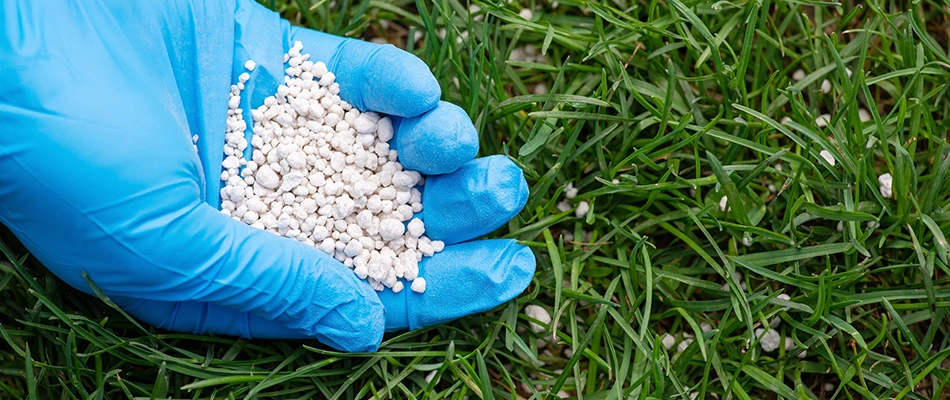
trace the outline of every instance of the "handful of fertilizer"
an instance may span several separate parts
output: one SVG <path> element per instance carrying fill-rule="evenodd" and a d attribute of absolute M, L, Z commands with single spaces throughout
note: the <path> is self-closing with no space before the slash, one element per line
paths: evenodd
<path fill-rule="evenodd" d="M 333 256 L 379 292 L 387 288 L 398 293 L 409 283 L 412 290 L 421 293 L 426 289 L 425 279 L 418 276 L 418 264 L 422 259 L 444 249 L 444 243 L 426 238 L 424 222 L 413 216 L 422 210 L 422 195 L 417 187 L 425 183 L 419 172 L 405 170 L 388 143 L 395 133 L 390 118 L 371 112 L 361 112 L 339 97 L 340 87 L 324 62 L 311 62 L 309 54 L 301 54 L 303 46 L 298 40 L 283 58 L 287 66 L 283 84 L 256 109 L 250 110 L 253 122 L 250 161 L 245 156 L 248 143 L 243 111 L 240 107 L 241 93 L 257 63 L 248 60 L 237 84 L 231 86 L 222 168 L 221 212 L 254 227 L 303 242 Z"/>

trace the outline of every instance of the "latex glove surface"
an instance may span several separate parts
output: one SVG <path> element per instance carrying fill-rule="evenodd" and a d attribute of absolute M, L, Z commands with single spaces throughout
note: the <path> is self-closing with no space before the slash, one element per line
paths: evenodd
<path fill-rule="evenodd" d="M 479 144 L 468 116 L 460 108 L 439 101 L 441 91 L 424 62 L 392 46 L 382 46 L 294 27 L 250 0 L 128 2 L 124 0 L 71 2 L 22 0 L 0 3 L 0 176 L 0 219 L 44 265 L 73 287 L 91 293 L 82 271 L 124 309 L 143 321 L 169 330 L 260 338 L 314 338 L 346 352 L 376 350 L 386 329 L 414 329 L 486 310 L 519 295 L 532 277 L 536 262 L 530 250 L 509 240 L 468 241 L 498 228 L 517 213 L 526 202 L 527 188 L 521 170 L 500 155 L 473 160 Z M 429 175 L 424 189 L 423 214 L 429 237 L 451 245 L 420 264 L 420 275 L 428 280 L 427 292 L 376 293 L 342 264 L 311 247 L 237 222 L 218 211 L 228 90 L 249 58 L 258 63 L 242 95 L 244 115 L 274 93 L 283 76 L 282 54 L 298 39 L 314 61 L 324 61 L 337 76 L 343 99 L 359 108 L 399 116 L 393 145 L 405 166 Z M 199 135 L 197 154 L 191 136 Z"/>

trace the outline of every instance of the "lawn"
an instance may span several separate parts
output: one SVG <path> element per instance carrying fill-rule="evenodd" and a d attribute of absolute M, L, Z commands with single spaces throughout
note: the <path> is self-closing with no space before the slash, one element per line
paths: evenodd
<path fill-rule="evenodd" d="M 214 399 L 377 398 L 634 398 L 803 399 L 950 398 L 950 142 L 950 2 L 943 0 L 891 1 L 718 1 L 662 0 L 546 1 L 347 1 L 261 0 L 294 23 L 403 47 L 428 63 L 443 87 L 443 98 L 466 108 L 481 133 L 481 155 L 505 153 L 524 168 L 532 192 L 524 211 L 492 236 L 516 238 L 531 246 L 538 258 L 537 274 L 524 294 L 495 310 L 436 327 L 386 336 L 377 354 L 341 354 L 311 341 L 261 341 L 170 333 L 138 325 L 101 300 L 72 290 L 43 268 L 5 231 L 0 249 L 0 398 L 78 399 L 161 398 Z M 542 306 L 553 319 L 548 325 L 525 314 L 526 305 Z"/>

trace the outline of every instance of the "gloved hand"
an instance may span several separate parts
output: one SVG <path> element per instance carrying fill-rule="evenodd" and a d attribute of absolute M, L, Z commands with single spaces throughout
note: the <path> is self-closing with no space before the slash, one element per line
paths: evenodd
<path fill-rule="evenodd" d="M 441 90 L 423 62 L 402 50 L 293 27 L 251 0 L 132 2 L 121 0 L 39 2 L 24 0 L 0 2 L 0 219 L 40 261 L 71 286 L 90 293 L 82 271 L 124 309 L 145 322 L 170 330 L 261 338 L 315 338 L 332 347 L 348 351 L 375 351 L 385 329 L 414 329 L 489 309 L 520 294 L 532 277 L 536 262 L 531 251 L 511 240 L 468 241 L 500 227 L 523 207 L 528 191 L 521 170 L 500 155 L 472 160 L 479 146 L 474 126 L 461 108 L 439 101 Z M 242 97 L 245 116 L 283 81 L 282 54 L 298 39 L 314 61 L 324 61 L 337 76 L 343 99 L 360 108 L 398 116 L 394 144 L 404 165 L 428 175 L 424 189 L 423 214 L 429 236 L 452 245 L 420 264 L 420 275 L 428 280 L 427 292 L 377 293 L 336 260 L 304 244 L 247 226 L 218 212 L 228 90 L 249 58 L 259 63 Z M 199 135 L 197 155 L 190 139 Z"/>

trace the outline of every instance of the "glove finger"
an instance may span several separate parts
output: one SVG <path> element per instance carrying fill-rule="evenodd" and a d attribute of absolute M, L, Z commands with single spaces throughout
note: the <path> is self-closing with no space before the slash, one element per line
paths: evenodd
<path fill-rule="evenodd" d="M 458 106 L 441 100 L 437 106 L 424 114 L 414 118 L 396 119 L 396 134 L 391 144 L 398 154 L 399 160 L 405 168 L 425 174 L 444 174 L 452 172 L 475 157 L 479 149 L 478 134 L 468 114 Z"/>
<path fill-rule="evenodd" d="M 290 27 L 289 34 L 288 47 L 296 41 L 301 41 L 304 46 L 304 52 L 311 54 L 311 60 L 325 62 L 340 86 L 340 97 L 361 110 L 369 110 L 402 117 L 411 117 L 419 115 L 435 107 L 441 95 L 441 90 L 437 81 L 425 63 L 414 55 L 390 45 L 382 45 L 360 40 L 345 38 L 299 27 Z"/>
<path fill-rule="evenodd" d="M 451 174 L 427 176 L 423 192 L 423 210 L 420 217 L 425 221 L 426 234 L 430 239 L 443 241 L 448 244 L 463 242 L 489 233 L 500 227 L 520 212 L 526 203 L 529 192 L 522 170 L 504 155 L 494 155 L 472 160 Z"/>
<path fill-rule="evenodd" d="M 240 0 L 237 5 L 235 35 L 235 72 L 239 73 L 246 59 L 253 59 L 261 70 L 255 70 L 248 86 L 252 93 L 251 100 L 255 105 L 275 92 L 277 86 L 283 83 L 284 70 L 287 66 L 282 63 L 282 55 L 298 40 L 304 45 L 303 52 L 311 55 L 311 60 L 324 62 L 340 86 L 340 97 L 362 110 L 369 110 L 404 117 L 417 116 L 434 107 L 441 96 L 441 90 L 437 81 L 423 61 L 411 54 L 390 45 L 381 45 L 355 39 L 350 39 L 291 25 L 277 14 L 250 0 Z"/>
<path fill-rule="evenodd" d="M 124 310 L 138 319 L 158 328 L 178 332 L 186 332 L 199 335 L 212 333 L 214 334 L 240 337 L 248 339 L 310 339 L 299 331 L 291 329 L 285 325 L 272 320 L 265 319 L 251 313 L 238 311 L 211 303 L 201 302 L 168 302 L 119 297 L 111 299 Z M 323 343 L 335 348 L 344 348 L 346 343 L 337 343 L 329 341 Z"/>
<path fill-rule="evenodd" d="M 489 310 L 521 294 L 532 279 L 536 266 L 535 256 L 529 248 L 509 239 L 494 239 L 469 242 L 448 246 L 443 251 L 422 260 L 419 267 L 419 276 L 424 278 L 427 283 L 425 293 L 417 293 L 407 288 L 397 294 L 388 289 L 378 294 L 385 307 L 386 330 L 416 329 L 446 322 L 468 315 Z"/>

